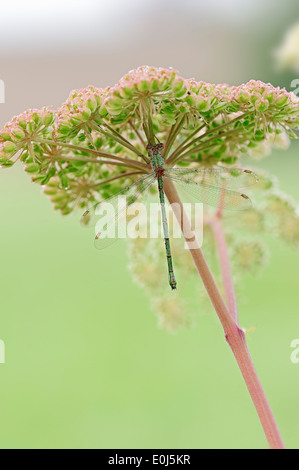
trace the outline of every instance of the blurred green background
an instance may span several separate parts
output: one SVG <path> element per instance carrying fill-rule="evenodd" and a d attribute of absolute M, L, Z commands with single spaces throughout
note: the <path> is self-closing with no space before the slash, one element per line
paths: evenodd
<path fill-rule="evenodd" d="M 133 283 L 127 268 L 126 244 L 121 242 L 104 252 L 96 252 L 89 232 L 80 228 L 79 214 L 65 218 L 54 212 L 38 186 L 33 185 L 20 166 L 0 171 L 1 259 L 1 294 L 0 338 L 5 342 L 6 364 L 0 364 L 0 448 L 265 448 L 267 444 L 253 406 L 215 313 L 203 314 L 199 304 L 196 326 L 172 334 L 157 327 L 157 321 L 144 292 Z M 52 104 L 57 106 L 66 99 L 70 90 L 92 84 L 99 86 L 113 85 L 126 71 L 140 65 L 174 66 L 186 77 L 190 76 L 207 81 L 237 84 L 255 78 L 290 88 L 291 81 L 298 77 L 291 71 L 277 73 L 274 67 L 272 51 L 280 42 L 286 29 L 299 19 L 299 5 L 294 1 L 236 1 L 182 2 L 132 1 L 126 2 L 66 1 L 59 3 L 29 1 L 22 17 L 22 2 L 12 0 L 4 9 L 4 28 L 0 33 L 0 77 L 6 85 L 6 103 L 0 105 L 0 125 L 26 108 Z M 299 336 L 299 297 L 298 290 L 299 254 L 269 235 L 270 261 L 259 277 L 246 276 L 240 309 L 241 327 L 258 326 L 248 337 L 250 351 L 287 446 L 297 448 L 299 442 L 298 419 L 299 364 L 292 364 L 290 342 Z M 287 152 L 275 152 L 258 164 L 279 176 L 281 188 L 299 200 L 299 144 L 294 142 Z M 20 9 L 18 19 L 11 14 L 13 5 Z"/>

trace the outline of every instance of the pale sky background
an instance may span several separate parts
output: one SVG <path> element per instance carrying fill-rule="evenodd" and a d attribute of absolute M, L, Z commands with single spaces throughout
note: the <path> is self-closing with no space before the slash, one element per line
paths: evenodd
<path fill-rule="evenodd" d="M 288 11 L 295 4 L 293 1 L 269 0 L 215 0 L 204 1 L 196 0 L 81 0 L 11 0 L 1 7 L 0 51 L 3 56 L 23 53 L 28 54 L 47 53 L 60 54 L 64 51 L 77 48 L 82 52 L 87 47 L 95 51 L 114 46 L 123 48 L 138 41 L 145 42 L 157 36 L 166 38 L 173 35 L 179 36 L 184 31 L 184 26 L 194 24 L 199 29 L 207 25 L 216 34 L 215 28 L 225 24 L 229 28 L 242 30 L 246 34 L 247 30 L 267 29 L 276 22 L 288 16 Z"/>
<path fill-rule="evenodd" d="M 246 28 L 250 23 L 253 28 L 260 27 L 267 16 L 270 22 L 281 10 L 282 1 L 274 0 L 251 0 L 250 2 L 242 0 L 211 0 L 207 1 L 191 0 L 108 0 L 50 0 L 11 0 L 1 7 L 1 25 L 0 36 L 1 52 L 5 55 L 22 52 L 33 53 L 53 51 L 54 46 L 58 48 L 57 53 L 78 46 L 81 50 L 88 46 L 95 50 L 113 45 L 121 45 L 128 44 L 136 39 L 135 33 L 144 27 L 144 36 L 150 36 L 152 27 L 152 36 L 156 35 L 158 26 L 161 18 L 170 17 L 164 28 L 166 36 L 171 29 L 171 22 L 177 14 L 177 18 L 173 25 L 173 33 L 181 21 L 187 21 L 197 23 L 201 25 L 206 22 L 212 25 L 227 23 L 231 28 Z M 150 18 L 151 26 L 147 23 Z"/>
<path fill-rule="evenodd" d="M 210 82 L 238 84 L 254 78 L 288 86 L 295 77 L 275 76 L 272 51 L 281 41 L 285 30 L 299 19 L 299 5 L 297 0 L 221 0 L 99 0 L 10 0 L 1 4 L 0 53 L 0 79 L 4 80 L 6 89 L 6 103 L 0 107 L 0 125 L 26 108 L 47 105 L 59 106 L 68 96 L 71 89 L 86 87 L 90 84 L 100 87 L 115 84 L 123 74 L 140 65 L 172 66 L 184 76 Z"/>

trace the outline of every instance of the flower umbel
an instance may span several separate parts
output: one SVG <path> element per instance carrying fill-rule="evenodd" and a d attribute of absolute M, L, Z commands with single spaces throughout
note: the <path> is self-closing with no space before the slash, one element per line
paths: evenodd
<path fill-rule="evenodd" d="M 114 87 L 103 89 L 90 86 L 84 89 L 72 91 L 67 101 L 56 111 L 45 108 L 38 110 L 29 110 L 13 118 L 0 132 L 0 162 L 2 167 L 10 167 L 18 160 L 22 160 L 33 181 L 43 186 L 57 209 L 68 215 L 75 207 L 83 208 L 100 198 L 114 194 L 143 173 L 151 171 L 145 146 L 156 137 L 164 144 L 164 157 L 167 167 L 178 165 L 208 167 L 236 164 L 241 154 L 266 154 L 279 140 L 285 144 L 288 137 L 294 137 L 299 124 L 299 98 L 285 90 L 254 80 L 240 86 L 217 85 L 182 78 L 175 70 L 143 66 L 126 74 Z"/>

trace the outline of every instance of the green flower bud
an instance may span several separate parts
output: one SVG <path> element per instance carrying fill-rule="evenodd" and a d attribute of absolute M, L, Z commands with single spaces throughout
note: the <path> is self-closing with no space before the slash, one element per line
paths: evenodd
<path fill-rule="evenodd" d="M 97 107 L 97 103 L 95 99 L 88 99 L 86 102 L 86 104 L 92 113 L 93 112 L 95 111 Z"/>
<path fill-rule="evenodd" d="M 180 91 L 175 92 L 175 97 L 178 99 L 186 95 L 187 91 L 187 90 L 185 87 L 179 90 Z M 194 104 L 194 99 L 192 99 L 192 104 Z"/>
<path fill-rule="evenodd" d="M 195 106 L 196 102 L 193 96 L 191 95 L 187 95 L 185 99 L 186 103 L 190 106 Z"/>
<path fill-rule="evenodd" d="M 50 112 L 46 113 L 45 113 L 42 120 L 45 127 L 49 127 L 54 121 L 54 113 Z"/>
<path fill-rule="evenodd" d="M 138 83 L 138 87 L 139 91 L 147 91 L 149 89 L 149 85 L 148 81 L 144 80 L 142 80 Z"/>
<path fill-rule="evenodd" d="M 155 79 L 151 81 L 150 84 L 150 91 L 154 92 L 158 90 L 159 88 L 159 83 L 157 79 Z"/>
<path fill-rule="evenodd" d="M 40 117 L 39 113 L 35 112 L 33 113 L 32 113 L 31 117 L 35 123 L 36 125 L 40 125 L 42 124 L 41 115 Z"/>
<path fill-rule="evenodd" d="M 129 87 L 122 87 L 121 89 L 120 87 L 119 93 L 120 97 L 125 98 L 131 98 L 133 94 L 133 89 Z"/>
<path fill-rule="evenodd" d="M 0 139 L 4 140 L 5 141 L 10 141 L 12 140 L 11 137 L 10 133 L 4 130 L 2 131 L 1 131 L 0 135 Z"/>
<path fill-rule="evenodd" d="M 264 112 L 269 108 L 269 104 L 268 100 L 262 99 L 258 100 L 256 100 L 254 104 L 255 104 L 255 109 L 256 107 L 257 111 Z"/>
<path fill-rule="evenodd" d="M 199 98 L 197 105 L 198 110 L 201 112 L 205 112 L 209 110 L 210 108 L 210 103 L 208 99 L 204 98 Z"/>
<path fill-rule="evenodd" d="M 21 128 L 16 128 L 13 132 L 14 137 L 19 140 L 23 139 L 25 138 L 25 134 Z"/>
<path fill-rule="evenodd" d="M 173 84 L 173 89 L 174 93 L 176 93 L 180 91 L 181 91 L 184 86 L 184 80 L 182 79 L 177 79 Z"/>
<path fill-rule="evenodd" d="M 44 190 L 44 194 L 51 196 L 56 194 L 56 189 L 52 189 L 47 187 Z"/>
<path fill-rule="evenodd" d="M 5 143 L 4 141 L 3 147 L 3 151 L 8 154 L 12 154 L 12 153 L 16 152 L 16 145 L 14 143 L 6 141 Z"/>
<path fill-rule="evenodd" d="M 72 126 L 68 123 L 64 122 L 66 123 L 61 123 L 59 126 L 59 133 L 62 134 L 66 134 L 64 135 L 70 134 L 68 133 L 72 130 Z"/>
<path fill-rule="evenodd" d="M 24 120 L 20 119 L 19 122 L 19 126 L 23 128 L 25 131 L 27 127 L 27 122 Z"/>
<path fill-rule="evenodd" d="M 6 160 L 6 161 L 1 162 L 1 167 L 10 167 L 14 165 L 14 162 L 10 160 Z"/>
<path fill-rule="evenodd" d="M 39 173 L 40 169 L 39 165 L 34 163 L 31 163 L 26 166 L 26 171 L 31 174 L 38 173 Z"/>
<path fill-rule="evenodd" d="M 236 157 L 230 156 L 232 157 L 227 157 L 223 159 L 223 162 L 226 164 L 230 165 L 235 164 L 238 160 L 238 158 Z"/>
<path fill-rule="evenodd" d="M 36 130 L 37 126 L 35 122 L 29 122 L 27 126 L 29 133 L 33 133 Z"/>
<path fill-rule="evenodd" d="M 276 102 L 276 106 L 281 107 L 282 107 L 287 103 L 289 99 L 288 96 L 284 95 L 283 95 L 277 99 Z"/>
<path fill-rule="evenodd" d="M 175 106 L 171 105 L 170 105 L 163 107 L 163 113 L 168 117 L 173 118 L 175 116 L 176 110 Z"/>
<path fill-rule="evenodd" d="M 51 198 L 54 203 L 55 201 L 55 203 L 63 201 L 65 196 L 64 196 L 63 192 L 62 194 L 58 194 L 54 196 Z"/>
<path fill-rule="evenodd" d="M 80 115 L 84 121 L 88 121 L 89 117 L 90 119 L 91 114 L 91 110 L 89 108 L 85 108 Z"/>
<path fill-rule="evenodd" d="M 246 104 L 244 103 L 248 103 L 250 100 L 250 94 L 248 92 L 244 91 L 242 91 L 239 95 L 238 97 L 240 102 Z"/>

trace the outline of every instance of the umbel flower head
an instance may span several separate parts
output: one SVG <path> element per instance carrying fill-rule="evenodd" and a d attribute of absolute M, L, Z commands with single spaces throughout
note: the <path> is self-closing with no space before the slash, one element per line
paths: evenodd
<path fill-rule="evenodd" d="M 128 73 L 113 87 L 103 89 L 90 86 L 84 89 L 72 91 L 66 102 L 57 110 L 46 108 L 39 110 L 29 110 L 13 118 L 0 133 L 0 163 L 2 167 L 9 167 L 19 160 L 24 164 L 26 172 L 30 174 L 33 181 L 43 186 L 45 194 L 49 195 L 55 208 L 68 215 L 75 207 L 83 208 L 100 199 L 113 194 L 141 175 L 151 170 L 146 146 L 157 138 L 164 144 L 163 154 L 166 166 L 181 165 L 199 167 L 227 166 L 236 164 L 242 154 L 267 153 L 278 141 L 286 143 L 288 139 L 296 137 L 295 131 L 299 125 L 299 98 L 283 89 L 254 80 L 240 86 L 216 85 L 181 77 L 175 70 L 143 66 Z"/>

